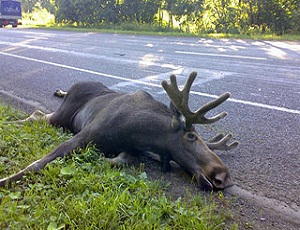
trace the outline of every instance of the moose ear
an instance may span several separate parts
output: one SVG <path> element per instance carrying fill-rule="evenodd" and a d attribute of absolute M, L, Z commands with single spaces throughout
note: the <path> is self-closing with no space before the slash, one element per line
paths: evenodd
<path fill-rule="evenodd" d="M 178 130 L 186 128 L 185 127 L 185 119 L 183 115 L 179 112 L 173 104 L 171 101 L 170 106 L 171 111 L 172 109 L 173 114 L 173 118 L 171 124 L 171 126 L 174 131 L 178 131 Z"/>

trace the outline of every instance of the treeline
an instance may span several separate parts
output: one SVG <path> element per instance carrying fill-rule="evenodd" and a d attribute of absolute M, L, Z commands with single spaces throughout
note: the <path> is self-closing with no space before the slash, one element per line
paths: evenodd
<path fill-rule="evenodd" d="M 36 4 L 54 14 L 57 23 L 72 24 L 83 26 L 95 27 L 103 25 L 110 25 L 126 23 L 149 24 L 162 28 L 177 28 L 183 32 L 202 33 L 238 33 L 242 34 L 253 33 L 271 33 L 284 34 L 289 33 L 296 34 L 300 34 L 300 0 L 116 0 L 112 1 L 106 0 L 22 0 L 23 4 L 23 10 L 30 13 Z"/>

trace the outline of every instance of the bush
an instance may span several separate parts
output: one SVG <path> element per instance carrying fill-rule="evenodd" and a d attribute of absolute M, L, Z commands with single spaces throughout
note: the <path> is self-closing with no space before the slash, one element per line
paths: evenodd
<path fill-rule="evenodd" d="M 23 25 L 37 25 L 50 26 L 55 24 L 55 16 L 48 11 L 47 9 L 43 8 L 41 8 L 39 3 L 36 3 L 36 4 L 32 12 L 30 13 L 23 13 L 23 17 L 22 22 Z"/>

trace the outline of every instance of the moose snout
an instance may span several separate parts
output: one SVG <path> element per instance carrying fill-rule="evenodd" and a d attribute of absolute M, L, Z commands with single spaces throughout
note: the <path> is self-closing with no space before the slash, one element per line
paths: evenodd
<path fill-rule="evenodd" d="M 212 180 L 212 182 L 214 186 L 213 190 L 223 190 L 233 185 L 233 183 L 230 176 L 228 172 L 224 171 L 224 172 L 217 173 Z"/>
<path fill-rule="evenodd" d="M 200 172 L 196 173 L 195 178 L 201 190 L 207 191 L 216 190 L 214 191 L 223 190 L 233 185 L 233 183 L 228 172 L 224 171 L 223 172 L 213 173 L 209 176 L 206 175 L 202 172 Z"/>

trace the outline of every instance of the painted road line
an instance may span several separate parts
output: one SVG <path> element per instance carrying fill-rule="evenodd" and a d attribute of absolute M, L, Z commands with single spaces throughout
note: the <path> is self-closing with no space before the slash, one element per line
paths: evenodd
<path fill-rule="evenodd" d="M 236 58 L 243 59 L 260 60 L 267 60 L 267 58 L 259 57 L 248 56 L 232 55 L 225 54 L 207 53 L 192 52 L 182 51 L 175 51 L 175 53 L 180 54 L 195 55 L 200 56 L 204 56 L 219 57 Z"/>
<path fill-rule="evenodd" d="M 254 102 L 242 100 L 231 98 L 230 98 L 226 100 L 235 103 L 247 105 L 273 110 L 289 113 L 296 114 L 300 114 L 300 111 L 298 110 L 291 109 L 283 107 L 277 106 L 273 106 L 271 105 Z M 197 95 L 212 98 L 216 98 L 220 96 L 208 94 L 195 91 L 191 91 L 191 93 Z"/>
<path fill-rule="evenodd" d="M 167 64 L 167 63 L 163 65 L 151 59 L 151 57 L 147 56 L 140 60 L 135 60 L 126 58 L 126 59 L 118 57 L 109 57 L 104 55 L 94 54 L 89 53 L 70 50 L 63 50 L 65 49 L 47 47 L 32 45 L 20 43 L 4 42 L 0 41 L 0 45 L 5 45 L 15 47 L 19 47 L 37 50 L 47 51 L 48 52 L 59 53 L 76 56 L 85 58 L 104 59 L 102 60 L 112 61 L 133 64 L 137 64 L 140 66 L 156 66 L 168 68 L 173 69 L 177 69 L 181 67 L 173 64 Z M 2 55 L 5 51 L 9 51 L 13 48 L 10 47 L 5 50 L 1 51 L 3 52 Z M 120 57 L 120 54 L 116 55 Z M 114 53 L 115 55 L 118 53 Z"/>

